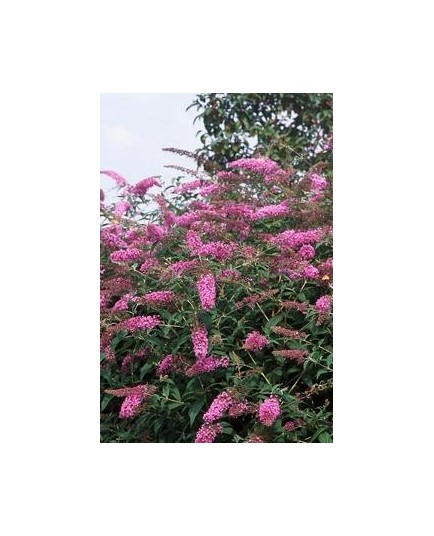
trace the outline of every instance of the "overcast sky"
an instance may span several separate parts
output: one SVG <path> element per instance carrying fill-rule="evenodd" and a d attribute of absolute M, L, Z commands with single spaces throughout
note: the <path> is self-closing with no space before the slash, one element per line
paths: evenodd
<path fill-rule="evenodd" d="M 174 164 L 195 168 L 194 162 L 174 154 L 162 151 L 162 147 L 175 147 L 180 149 L 193 150 L 199 147 L 199 141 L 195 133 L 201 128 L 199 120 L 193 126 L 193 121 L 197 113 L 196 108 L 185 111 L 194 99 L 196 94 L 184 93 L 164 93 L 122 94 L 101 94 L 101 128 L 100 161 L 101 169 L 115 171 L 126 178 L 131 184 L 150 176 L 161 175 L 164 182 L 169 182 L 171 178 L 179 174 L 175 170 L 165 169 L 163 165 Z M 105 191 L 113 187 L 114 182 L 101 175 L 101 185 Z"/>

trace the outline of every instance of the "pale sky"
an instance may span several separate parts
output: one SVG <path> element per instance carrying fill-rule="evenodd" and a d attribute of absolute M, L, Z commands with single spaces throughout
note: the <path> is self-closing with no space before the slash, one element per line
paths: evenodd
<path fill-rule="evenodd" d="M 131 184 L 149 176 L 160 175 L 165 183 L 169 183 L 170 179 L 180 174 L 177 170 L 166 169 L 163 165 L 174 164 L 195 169 L 195 162 L 171 153 L 162 151 L 162 147 L 175 147 L 180 149 L 195 150 L 201 145 L 195 133 L 202 128 L 201 121 L 192 122 L 197 114 L 196 107 L 186 112 L 185 110 L 195 98 L 195 94 L 185 93 L 147 93 L 139 94 L 107 93 L 101 95 L 101 116 L 100 169 L 115 171 L 126 178 Z M 101 185 L 107 195 L 115 182 L 101 175 Z"/>

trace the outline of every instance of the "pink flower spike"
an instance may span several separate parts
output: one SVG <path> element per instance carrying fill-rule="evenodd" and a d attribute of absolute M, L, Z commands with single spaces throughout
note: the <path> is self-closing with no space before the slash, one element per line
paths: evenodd
<path fill-rule="evenodd" d="M 244 343 L 243 348 L 251 351 L 256 351 L 260 350 L 266 346 L 269 342 L 267 338 L 257 331 L 252 331 L 247 337 Z"/>
<path fill-rule="evenodd" d="M 120 410 L 119 417 L 123 419 L 127 419 L 132 418 L 138 414 L 140 410 L 141 403 L 143 398 L 140 394 L 135 394 L 126 397 L 123 402 Z"/>
<path fill-rule="evenodd" d="M 202 276 L 199 280 L 197 284 L 202 309 L 209 310 L 215 308 L 216 292 L 216 285 L 214 276 L 211 274 L 207 274 Z"/>
<path fill-rule="evenodd" d="M 160 375 L 165 375 L 169 373 L 172 368 L 173 364 L 173 357 L 170 353 L 170 355 L 168 355 L 163 359 L 160 362 L 157 369 L 157 374 Z"/>
<path fill-rule="evenodd" d="M 332 302 L 330 297 L 328 296 L 322 296 L 317 300 L 315 304 L 315 308 L 317 312 L 325 314 L 330 312 L 331 308 L 331 304 Z"/>
<path fill-rule="evenodd" d="M 226 392 L 222 392 L 214 399 L 209 408 L 203 417 L 204 422 L 210 424 L 221 418 L 226 411 L 228 410 L 232 403 L 232 397 Z"/>
<path fill-rule="evenodd" d="M 201 359 L 205 358 L 208 352 L 208 334 L 206 329 L 204 326 L 200 325 L 193 330 L 192 335 L 192 340 L 194 353 L 197 358 Z"/>
<path fill-rule="evenodd" d="M 217 423 L 218 424 L 203 424 L 196 434 L 195 443 L 213 443 L 217 435 L 223 432 L 223 428 L 221 424 Z"/>
<path fill-rule="evenodd" d="M 277 419 L 281 413 L 280 403 L 278 399 L 273 395 L 260 404 L 258 412 L 260 422 L 266 426 L 272 426 Z"/>

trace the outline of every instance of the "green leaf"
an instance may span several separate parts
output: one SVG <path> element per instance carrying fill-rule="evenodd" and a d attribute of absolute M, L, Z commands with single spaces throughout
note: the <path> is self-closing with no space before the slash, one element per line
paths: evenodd
<path fill-rule="evenodd" d="M 190 426 L 193 424 L 197 416 L 204 405 L 205 403 L 205 399 L 199 399 L 192 403 L 188 412 L 190 421 Z"/>
<path fill-rule="evenodd" d="M 332 443 L 333 441 L 331 435 L 327 432 L 324 431 L 319 434 L 318 439 L 320 443 Z"/>
<path fill-rule="evenodd" d="M 171 392 L 173 396 L 177 401 L 181 401 L 181 395 L 179 389 L 176 387 L 174 387 Z"/>
<path fill-rule="evenodd" d="M 105 410 L 105 409 L 110 401 L 111 401 L 113 397 L 111 396 L 104 396 L 102 401 L 101 404 L 101 409 L 102 411 Z"/>
<path fill-rule="evenodd" d="M 167 405 L 167 408 L 171 409 L 175 409 L 183 405 L 183 403 L 181 402 L 172 402 Z"/>

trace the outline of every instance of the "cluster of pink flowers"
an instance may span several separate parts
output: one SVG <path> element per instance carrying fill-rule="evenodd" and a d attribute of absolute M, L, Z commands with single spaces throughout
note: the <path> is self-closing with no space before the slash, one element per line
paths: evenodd
<path fill-rule="evenodd" d="M 250 351 L 256 351 L 260 350 L 266 346 L 269 342 L 267 338 L 257 331 L 252 331 L 247 337 L 244 343 L 243 348 Z"/>
<path fill-rule="evenodd" d="M 108 226 L 101 231 L 101 242 L 110 248 L 123 248 L 128 246 L 127 242 L 123 238 L 123 230 L 121 226 L 116 224 L 113 224 Z"/>
<path fill-rule="evenodd" d="M 176 216 L 172 211 L 168 210 L 164 210 L 163 213 L 163 217 L 165 226 L 170 228 L 171 227 L 176 223 Z"/>
<path fill-rule="evenodd" d="M 235 269 L 224 269 L 226 270 L 222 270 L 218 276 L 219 281 L 221 279 L 236 280 L 240 279 L 242 276 L 241 272 Z"/>
<path fill-rule="evenodd" d="M 243 203 L 229 203 L 224 208 L 224 214 L 227 216 L 235 216 L 239 218 L 244 218 L 253 219 L 255 211 L 250 205 Z"/>
<path fill-rule="evenodd" d="M 100 291 L 100 309 L 104 309 L 107 308 L 110 298 L 110 292 L 104 291 Z"/>
<path fill-rule="evenodd" d="M 293 360 L 297 362 L 297 364 L 302 364 L 309 353 L 307 350 L 293 349 L 285 349 L 281 350 L 276 350 L 272 352 L 274 356 L 279 356 L 284 357 L 288 359 Z"/>
<path fill-rule="evenodd" d="M 270 239 L 271 243 L 278 245 L 281 247 L 292 248 L 296 248 L 303 245 L 308 244 L 314 244 L 321 240 L 324 237 L 325 233 L 323 229 L 312 229 L 304 231 L 298 231 L 292 229 L 279 233 Z"/>
<path fill-rule="evenodd" d="M 237 248 L 237 244 L 233 242 L 224 242 L 217 241 L 213 242 L 209 242 L 208 244 L 203 244 L 201 248 L 196 252 L 200 255 L 213 257 L 219 261 L 223 261 L 229 259 L 234 253 Z"/>
<path fill-rule="evenodd" d="M 195 230 L 190 229 L 187 233 L 186 240 L 186 244 L 192 255 L 212 256 L 219 260 L 226 260 L 232 256 L 237 248 L 237 244 L 233 242 L 229 242 L 215 241 L 204 244 L 199 235 Z"/>
<path fill-rule="evenodd" d="M 161 360 L 157 368 L 157 374 L 160 375 L 165 375 L 169 373 L 172 368 L 173 364 L 173 356 L 170 354 Z"/>
<path fill-rule="evenodd" d="M 112 310 L 113 311 L 127 311 L 129 306 L 129 302 L 132 301 L 137 301 L 134 294 L 130 293 L 128 293 L 121 298 L 113 305 Z"/>
<path fill-rule="evenodd" d="M 143 251 L 136 248 L 127 248 L 129 249 L 115 251 L 111 253 L 110 258 L 111 262 L 131 262 L 139 260 L 143 255 Z"/>
<path fill-rule="evenodd" d="M 141 196 L 145 195 L 150 188 L 154 186 L 161 186 L 161 185 L 157 177 L 150 177 L 144 179 L 129 187 L 129 193 L 134 195 Z"/>
<path fill-rule="evenodd" d="M 239 168 L 257 173 L 268 176 L 272 175 L 281 169 L 279 165 L 274 161 L 270 159 L 265 157 L 259 158 L 243 158 L 232 162 L 228 164 L 228 168 Z"/>
<path fill-rule="evenodd" d="M 279 217 L 288 215 L 290 211 L 286 201 L 279 204 L 273 205 L 268 205 L 258 208 L 255 213 L 251 216 L 252 220 L 256 221 L 268 218 L 275 217 Z"/>
<path fill-rule="evenodd" d="M 296 419 L 293 421 L 289 421 L 282 427 L 288 432 L 290 432 L 304 425 L 304 421 L 301 419 Z"/>
<path fill-rule="evenodd" d="M 266 291 L 262 293 L 249 296 L 246 297 L 236 303 L 236 307 L 241 309 L 244 305 L 248 305 L 252 307 L 257 303 L 259 303 L 264 301 L 279 292 L 278 291 L 277 289 L 271 289 L 268 291 Z"/>
<path fill-rule="evenodd" d="M 237 248 L 237 244 L 230 242 L 214 241 L 206 244 L 202 244 L 201 247 L 196 250 L 196 254 L 204 256 L 211 256 L 220 261 L 226 260 L 233 256 L 234 253 Z"/>
<path fill-rule="evenodd" d="M 160 226 L 150 223 L 147 227 L 147 238 L 152 242 L 158 242 L 164 239 L 167 234 L 167 229 L 161 226 Z"/>
<path fill-rule="evenodd" d="M 175 298 L 175 293 L 169 289 L 165 291 L 154 291 L 148 293 L 143 296 L 143 302 L 151 304 L 166 304 L 172 302 Z"/>
<path fill-rule="evenodd" d="M 309 244 L 304 244 L 298 251 L 298 255 L 301 259 L 306 260 L 310 260 L 314 258 L 315 256 L 315 248 Z"/>
<path fill-rule="evenodd" d="M 192 254 L 196 253 L 202 246 L 202 241 L 199 235 L 196 231 L 192 230 L 187 231 L 186 240 L 186 244 Z"/>
<path fill-rule="evenodd" d="M 232 403 L 232 398 L 230 394 L 226 392 L 222 392 L 214 399 L 209 408 L 203 417 L 204 422 L 209 424 L 213 423 L 221 418 L 226 411 L 228 410 Z"/>
<path fill-rule="evenodd" d="M 151 397 L 156 392 L 156 387 L 145 384 L 143 385 L 138 385 L 133 387 L 107 390 L 105 392 L 114 396 L 121 397 L 125 397 L 120 410 L 119 417 L 123 419 L 127 419 L 132 418 L 139 413 L 143 402 Z"/>
<path fill-rule="evenodd" d="M 139 269 L 139 271 L 144 273 L 148 272 L 154 268 L 158 267 L 159 263 L 157 259 L 155 258 L 148 258 L 148 259 L 144 261 L 141 265 Z"/>
<path fill-rule="evenodd" d="M 123 373 L 127 372 L 129 367 L 133 362 L 137 360 L 142 359 L 146 356 L 146 351 L 144 348 L 143 350 L 136 352 L 133 354 L 127 354 L 124 358 L 121 365 L 121 369 Z"/>
<path fill-rule="evenodd" d="M 261 436 L 255 433 L 252 433 L 249 437 L 247 441 L 247 443 L 262 443 L 266 442 L 264 438 Z"/>
<path fill-rule="evenodd" d="M 208 273 L 200 277 L 197 283 L 197 287 L 199 295 L 201 306 L 203 309 L 208 310 L 215 308 L 216 294 L 216 283 L 213 274 Z"/>
<path fill-rule="evenodd" d="M 211 236 L 215 236 L 219 233 L 225 233 L 227 229 L 227 225 L 226 223 L 207 221 L 197 221 L 192 224 L 190 228 L 203 234 L 207 234 Z"/>
<path fill-rule="evenodd" d="M 124 291 L 128 290 L 132 288 L 132 282 L 129 278 L 121 277 L 114 277 L 104 281 L 104 288 L 108 290 L 114 294 L 118 294 Z"/>
<path fill-rule="evenodd" d="M 288 309 L 295 309 L 298 311 L 302 312 L 306 312 L 308 308 L 308 304 L 304 302 L 301 302 L 289 300 L 286 300 L 281 302 L 281 306 Z"/>
<path fill-rule="evenodd" d="M 126 330 L 132 332 L 143 330 L 148 330 L 158 326 L 161 324 L 161 320 L 159 316 L 153 315 L 148 316 L 139 316 L 128 319 L 121 322 L 117 326 L 117 330 Z"/>
<path fill-rule="evenodd" d="M 140 235 L 138 230 L 136 229 L 129 229 L 125 234 L 125 241 L 126 239 L 127 243 L 132 244 L 140 238 Z"/>
<path fill-rule="evenodd" d="M 242 415 L 251 411 L 251 407 L 249 403 L 245 400 L 237 401 L 233 400 L 231 406 L 229 407 L 228 414 L 231 417 L 236 417 Z"/>
<path fill-rule="evenodd" d="M 303 268 L 302 273 L 305 278 L 310 279 L 318 279 L 319 277 L 319 271 L 317 268 L 310 264 L 309 264 Z"/>
<path fill-rule="evenodd" d="M 198 359 L 205 358 L 208 352 L 208 334 L 206 329 L 203 325 L 199 325 L 194 328 L 192 333 L 192 337 L 193 349 L 195 355 Z"/>
<path fill-rule="evenodd" d="M 140 394 L 131 395 L 126 397 L 123 402 L 120 410 L 119 417 L 122 419 L 127 419 L 132 418 L 137 415 L 140 411 L 143 398 Z"/>
<path fill-rule="evenodd" d="M 222 418 L 226 411 L 230 417 L 237 417 L 246 413 L 251 410 L 249 403 L 245 400 L 237 400 L 228 392 L 224 391 L 218 395 L 213 401 L 205 414 L 204 413 L 203 419 L 205 423 L 209 424 L 213 423 Z"/>
<path fill-rule="evenodd" d="M 236 172 L 228 171 L 218 171 L 216 175 L 219 180 L 224 180 L 222 181 L 229 180 L 238 181 L 245 180 L 245 177 Z"/>
<path fill-rule="evenodd" d="M 317 312 L 326 314 L 330 312 L 332 302 L 331 297 L 326 295 L 319 298 L 318 299 L 315 304 L 315 308 Z"/>
<path fill-rule="evenodd" d="M 211 372 L 219 368 L 227 368 L 229 365 L 229 359 L 227 356 L 219 357 L 212 355 L 200 358 L 190 367 L 186 371 L 186 376 L 190 377 Z"/>
<path fill-rule="evenodd" d="M 311 182 L 311 190 L 313 194 L 312 201 L 316 201 L 318 200 L 322 197 L 323 193 L 327 186 L 327 181 L 324 177 L 319 175 L 315 173 L 314 173 L 310 176 Z"/>
<path fill-rule="evenodd" d="M 121 365 L 121 370 L 124 374 L 125 373 L 128 371 L 129 366 L 133 363 L 134 359 L 134 356 L 131 354 L 127 354 L 123 359 Z"/>
<path fill-rule="evenodd" d="M 176 215 L 176 222 L 179 226 L 183 227 L 187 227 L 193 224 L 193 223 L 201 220 L 202 215 L 200 211 L 190 211 L 177 217 Z"/>
<path fill-rule="evenodd" d="M 314 173 L 310 176 L 312 188 L 317 191 L 325 189 L 327 186 L 327 181 L 324 177 L 319 175 L 315 173 Z"/>
<path fill-rule="evenodd" d="M 266 426 L 272 426 L 277 419 L 281 414 L 281 409 L 279 399 L 273 395 L 260 404 L 258 412 L 260 422 Z"/>
<path fill-rule="evenodd" d="M 306 337 L 307 335 L 306 333 L 296 330 L 292 330 L 279 326 L 274 326 L 270 329 L 275 333 L 281 335 L 288 338 L 295 339 L 300 339 Z"/>
<path fill-rule="evenodd" d="M 107 345 L 103 350 L 105 355 L 105 359 L 109 362 L 115 362 L 116 360 L 116 356 L 113 350 L 110 345 Z"/>
<path fill-rule="evenodd" d="M 256 256 L 257 252 L 256 248 L 252 246 L 245 246 L 241 249 L 241 253 L 245 258 L 250 259 L 254 258 Z"/>
<path fill-rule="evenodd" d="M 207 196 L 215 194 L 219 194 L 223 192 L 225 189 L 222 185 L 214 184 L 210 184 L 210 185 L 202 187 L 199 192 L 201 196 Z"/>
<path fill-rule="evenodd" d="M 221 424 L 217 423 L 218 424 L 203 424 L 196 434 L 195 443 L 213 443 L 217 436 L 219 434 L 223 432 L 223 428 Z"/>
<path fill-rule="evenodd" d="M 198 188 L 203 184 L 202 180 L 199 179 L 197 180 L 185 183 L 179 186 L 174 188 L 174 193 L 185 193 L 194 190 Z"/>
<path fill-rule="evenodd" d="M 182 275 L 185 272 L 198 266 L 198 260 L 194 259 L 195 260 L 183 261 L 179 261 L 174 263 L 170 265 L 170 269 L 178 276 Z"/>
<path fill-rule="evenodd" d="M 131 208 L 131 204 L 129 202 L 125 201 L 120 201 L 115 205 L 115 209 L 114 212 L 115 216 L 119 218 L 120 217 L 124 214 Z"/>

